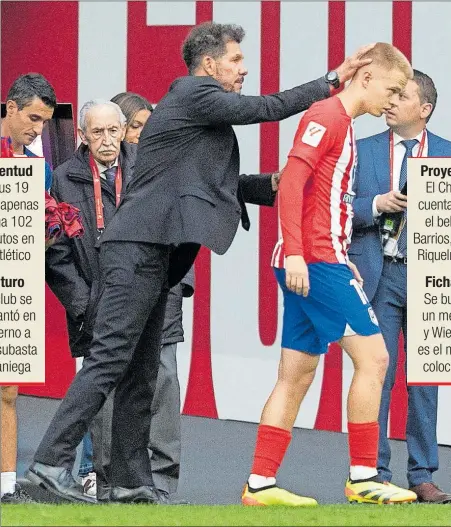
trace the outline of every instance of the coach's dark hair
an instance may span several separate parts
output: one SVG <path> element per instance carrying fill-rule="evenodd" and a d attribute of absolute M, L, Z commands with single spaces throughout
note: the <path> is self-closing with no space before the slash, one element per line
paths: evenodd
<path fill-rule="evenodd" d="M 432 105 L 432 109 L 429 115 L 425 121 L 428 122 L 436 106 L 437 100 L 437 91 L 434 83 L 432 79 L 426 74 L 418 70 L 414 69 L 414 76 L 413 80 L 418 86 L 418 91 L 421 104 L 428 103 Z"/>
<path fill-rule="evenodd" d="M 226 44 L 231 41 L 241 43 L 245 35 L 245 31 L 241 26 L 233 24 L 220 24 L 212 22 L 207 22 L 193 28 L 188 35 L 183 44 L 182 49 L 182 55 L 190 74 L 193 74 L 200 64 L 204 55 L 209 55 L 215 59 L 222 57 L 226 52 Z"/>
<path fill-rule="evenodd" d="M 127 125 L 131 124 L 135 115 L 142 110 L 147 110 L 151 112 L 154 110 L 151 104 L 147 99 L 140 95 L 132 92 L 122 92 L 113 97 L 110 101 L 117 104 L 121 109 L 127 120 Z"/>
<path fill-rule="evenodd" d="M 17 78 L 14 82 L 9 90 L 7 97 L 7 100 L 15 101 L 20 111 L 27 105 L 32 102 L 33 99 L 37 97 L 47 106 L 54 109 L 57 105 L 57 102 L 55 92 L 52 86 L 45 77 L 38 73 L 28 73 Z"/>

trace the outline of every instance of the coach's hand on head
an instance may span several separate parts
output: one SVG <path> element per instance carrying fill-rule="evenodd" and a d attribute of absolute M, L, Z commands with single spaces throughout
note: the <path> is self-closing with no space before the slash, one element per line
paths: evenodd
<path fill-rule="evenodd" d="M 309 290 L 309 281 L 308 268 L 303 257 L 299 255 L 291 255 L 286 257 L 286 263 L 285 267 L 286 273 L 286 285 L 289 290 L 299 295 L 308 296 Z"/>
<path fill-rule="evenodd" d="M 372 58 L 361 58 L 377 44 L 374 43 L 360 47 L 352 56 L 346 58 L 342 64 L 337 68 L 335 70 L 338 76 L 341 85 L 342 84 L 351 79 L 357 70 L 363 66 L 368 64 L 372 62 Z"/>

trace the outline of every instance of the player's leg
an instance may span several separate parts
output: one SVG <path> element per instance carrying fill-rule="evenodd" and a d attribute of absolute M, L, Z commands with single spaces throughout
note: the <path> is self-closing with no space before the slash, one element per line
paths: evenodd
<path fill-rule="evenodd" d="M 16 481 L 17 449 L 18 440 L 17 427 L 17 416 L 16 403 L 18 395 L 18 386 L 0 386 L 1 394 L 1 478 L 1 503 L 26 503 L 32 501 L 28 494 L 20 488 Z"/>
<path fill-rule="evenodd" d="M 327 351 L 327 345 L 322 345 L 317 339 L 311 324 L 302 307 L 306 299 L 287 290 L 283 270 L 277 270 L 276 275 L 284 293 L 284 312 L 281 356 L 276 384 L 264 407 L 258 431 L 253 463 L 250 476 L 243 492 L 242 501 L 243 505 L 289 505 L 293 506 L 316 505 L 315 500 L 298 496 L 276 486 L 276 475 L 291 440 L 291 432 L 301 404 L 313 380 L 320 353 Z M 310 350 L 310 354 L 300 350 Z"/>
<path fill-rule="evenodd" d="M 17 424 L 16 403 L 18 390 L 17 386 L 3 386 L 1 389 L 2 398 L 1 419 L 1 494 L 11 494 L 15 492 L 16 478 L 17 446 Z"/>
<path fill-rule="evenodd" d="M 287 491 L 276 486 L 276 475 L 291 440 L 291 432 L 301 404 L 313 380 L 320 355 L 312 355 L 292 349 L 282 348 L 277 382 L 263 409 L 261 420 L 257 432 L 257 437 L 252 469 L 242 497 L 243 505 L 288 505 L 295 506 L 316 505 L 316 501 L 311 498 L 302 497 Z"/>
<path fill-rule="evenodd" d="M 350 460 L 350 475 L 345 488 L 345 493 L 350 502 L 386 504 L 395 503 L 408 503 L 416 500 L 415 493 L 383 481 L 379 477 L 377 473 L 377 466 L 379 431 L 378 418 L 382 389 L 388 364 L 388 355 L 381 333 L 367 336 L 357 334 L 343 337 L 339 342 L 353 361 L 354 367 L 354 375 L 349 392 L 347 408 L 348 418 L 348 433 Z"/>

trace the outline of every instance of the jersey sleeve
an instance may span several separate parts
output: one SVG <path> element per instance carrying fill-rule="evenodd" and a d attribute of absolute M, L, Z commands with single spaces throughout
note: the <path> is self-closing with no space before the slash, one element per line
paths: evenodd
<path fill-rule="evenodd" d="M 303 197 L 304 187 L 312 172 L 311 167 L 301 159 L 293 156 L 288 159 L 287 164 L 283 172 L 279 187 L 279 212 L 282 235 L 286 256 L 296 255 L 303 256 L 302 225 Z"/>
<path fill-rule="evenodd" d="M 339 140 L 343 145 L 343 133 L 347 128 L 347 126 L 343 127 L 339 116 L 331 112 L 327 113 L 316 108 L 312 108 L 304 114 L 300 121 L 294 140 L 292 148 L 288 155 L 291 157 L 296 157 L 303 160 L 313 169 L 315 169 L 322 157 L 336 145 Z"/>

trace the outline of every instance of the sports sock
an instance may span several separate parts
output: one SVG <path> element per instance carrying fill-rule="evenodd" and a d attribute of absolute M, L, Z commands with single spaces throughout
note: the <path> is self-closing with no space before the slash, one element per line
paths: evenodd
<path fill-rule="evenodd" d="M 1 482 L 0 486 L 1 490 L 1 496 L 3 497 L 4 494 L 12 494 L 15 492 L 16 478 L 16 472 L 2 472 L 1 475 Z"/>
<path fill-rule="evenodd" d="M 352 423 L 348 422 L 348 435 L 350 459 L 350 476 L 351 480 L 369 479 L 377 475 L 377 465 L 379 426 L 378 422 L 360 423 Z"/>
<path fill-rule="evenodd" d="M 266 425 L 259 425 L 257 433 L 257 437 L 251 476 L 262 476 L 266 479 L 252 478 L 252 483 L 249 479 L 249 485 L 254 488 L 259 488 L 274 484 L 276 475 L 291 440 L 291 432 L 277 427 Z"/>

